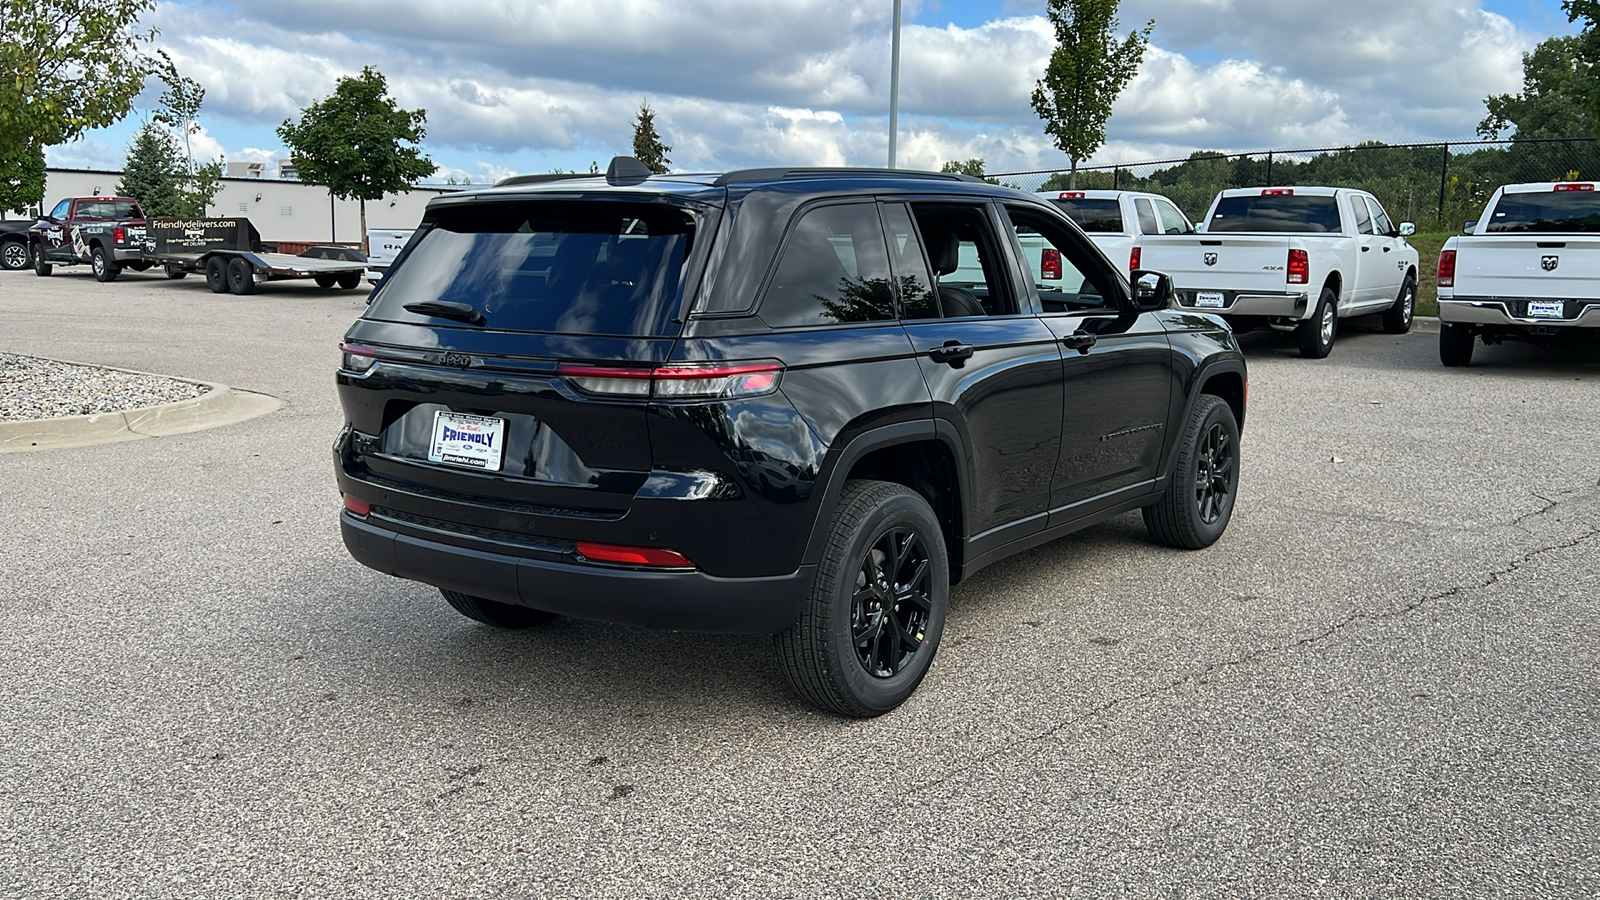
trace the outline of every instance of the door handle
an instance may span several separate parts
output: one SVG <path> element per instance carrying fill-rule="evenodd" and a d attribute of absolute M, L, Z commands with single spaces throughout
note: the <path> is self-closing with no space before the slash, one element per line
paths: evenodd
<path fill-rule="evenodd" d="M 1391 252 L 1392 248 L 1389 246 L 1384 246 L 1382 251 L 1386 253 Z"/>
<path fill-rule="evenodd" d="M 1364 252 L 1369 252 L 1371 248 L 1370 246 L 1364 246 L 1361 248 L 1363 253 Z"/>
<path fill-rule="evenodd" d="M 1061 343 L 1068 348 L 1077 350 L 1085 355 L 1098 341 L 1097 335 L 1081 330 L 1061 338 Z"/>
<path fill-rule="evenodd" d="M 946 342 L 943 346 L 931 349 L 928 354 L 930 359 L 937 363 L 947 363 L 956 368 L 960 368 L 966 359 L 972 358 L 975 347 L 952 340 Z"/>

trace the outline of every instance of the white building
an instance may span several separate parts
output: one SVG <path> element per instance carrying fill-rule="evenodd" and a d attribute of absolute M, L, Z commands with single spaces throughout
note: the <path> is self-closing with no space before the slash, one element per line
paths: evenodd
<path fill-rule="evenodd" d="M 361 239 L 358 201 L 334 199 L 324 187 L 285 180 L 244 177 L 223 177 L 220 191 L 206 212 L 212 216 L 247 216 L 265 241 L 289 241 L 358 243 Z M 366 204 L 368 228 L 413 228 L 420 222 L 426 203 L 439 194 L 462 189 L 458 186 L 420 186 L 409 192 L 390 194 Z M 43 209 L 48 212 L 61 198 L 114 195 L 121 172 L 48 168 Z"/>

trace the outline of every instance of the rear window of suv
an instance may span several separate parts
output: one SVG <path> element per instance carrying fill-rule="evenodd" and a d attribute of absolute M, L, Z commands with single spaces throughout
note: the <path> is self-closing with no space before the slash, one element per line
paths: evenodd
<path fill-rule="evenodd" d="M 1527 232 L 1600 232 L 1600 191 L 1572 191 L 1503 194 L 1496 205 L 1486 229 L 1490 233 Z"/>
<path fill-rule="evenodd" d="M 1275 232 L 1323 233 L 1340 231 L 1340 220 L 1335 196 L 1280 195 L 1224 197 L 1219 200 L 1207 228 L 1207 232 L 1242 232 L 1246 233 Z"/>
<path fill-rule="evenodd" d="M 1124 229 L 1118 201 L 1114 199 L 1054 199 L 1053 202 L 1084 231 L 1090 233 L 1122 233 Z"/>
<path fill-rule="evenodd" d="M 449 323 L 407 310 L 406 305 L 428 302 L 468 303 L 483 314 L 485 329 L 587 335 L 662 336 L 675 334 L 683 267 L 692 245 L 696 221 L 691 211 L 673 206 L 606 201 L 524 201 L 465 205 L 440 209 L 378 292 L 367 318 L 392 321 Z"/>

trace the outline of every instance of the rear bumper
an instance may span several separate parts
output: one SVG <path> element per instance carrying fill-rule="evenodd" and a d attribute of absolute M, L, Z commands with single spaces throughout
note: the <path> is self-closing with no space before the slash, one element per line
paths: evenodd
<path fill-rule="evenodd" d="M 507 547 L 492 540 L 472 541 L 452 534 L 450 544 L 389 527 L 378 512 L 364 519 L 347 512 L 341 514 L 341 532 L 348 551 L 362 564 L 385 573 L 492 600 L 550 611 L 566 616 L 652 628 L 727 633 L 776 633 L 795 622 L 814 580 L 815 566 L 802 566 L 791 574 L 767 577 L 720 578 L 695 570 L 646 570 L 540 558 L 512 555 Z"/>
<path fill-rule="evenodd" d="M 1564 317 L 1531 317 L 1513 314 L 1513 310 L 1521 312 L 1526 310 L 1527 301 L 1523 299 L 1450 299 L 1440 298 L 1439 303 L 1439 319 L 1445 323 L 1492 326 L 1517 330 L 1535 327 L 1557 329 L 1589 328 L 1600 329 L 1600 300 L 1565 301 Z"/>
<path fill-rule="evenodd" d="M 1309 317 L 1309 296 L 1306 292 L 1294 293 L 1256 293 L 1221 290 L 1215 292 L 1223 294 L 1223 306 L 1199 306 L 1196 302 L 1196 295 L 1202 291 L 1185 289 L 1178 292 L 1177 301 L 1179 307 L 1186 310 L 1224 315 L 1282 317 L 1301 319 Z"/>

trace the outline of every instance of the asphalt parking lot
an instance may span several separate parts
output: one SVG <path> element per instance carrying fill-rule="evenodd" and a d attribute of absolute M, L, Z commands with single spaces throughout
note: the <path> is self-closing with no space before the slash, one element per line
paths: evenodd
<path fill-rule="evenodd" d="M 74 268 L 50 278 L 0 271 L 0 350 L 164 373 L 276 396 L 288 406 L 247 422 L 181 436 L 4 457 L 0 486 L 0 895 L 20 897 L 862 897 L 1594 897 L 1600 893 L 1600 631 L 1595 613 L 1600 593 L 1600 355 L 1510 345 L 1479 349 L 1472 369 L 1443 369 L 1433 331 L 1346 334 L 1324 362 L 1299 359 L 1286 335 L 1244 335 L 1252 376 L 1240 503 L 1227 536 L 1200 554 L 1156 548 L 1133 514 L 1001 563 L 956 590 L 944 644 L 927 682 L 901 710 L 874 721 L 841 721 L 789 698 L 763 638 L 652 632 L 564 619 L 525 633 L 494 632 L 455 614 L 433 590 L 361 568 L 339 544 L 330 445 L 342 422 L 331 382 L 340 333 L 363 308 L 362 294 L 276 284 L 243 299 L 132 272 L 108 286 Z"/>

